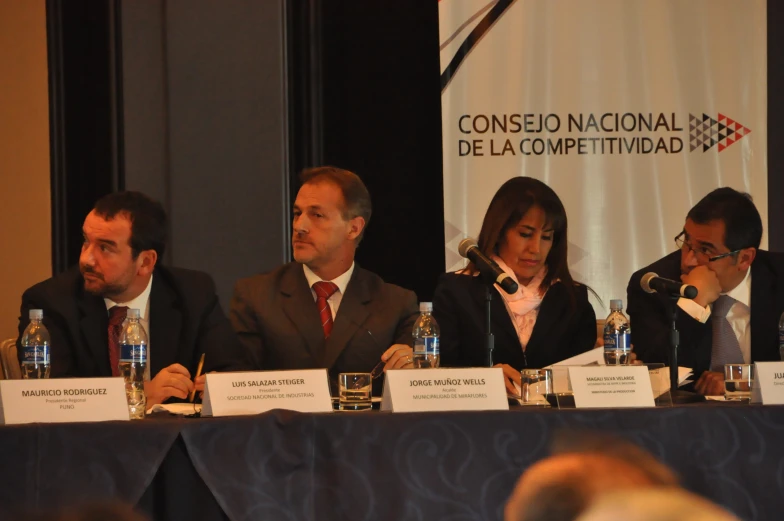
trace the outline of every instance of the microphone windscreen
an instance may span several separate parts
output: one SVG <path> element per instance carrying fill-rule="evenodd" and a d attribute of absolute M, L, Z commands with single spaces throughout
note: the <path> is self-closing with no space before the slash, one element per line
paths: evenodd
<path fill-rule="evenodd" d="M 650 287 L 650 281 L 659 276 L 653 272 L 649 272 L 642 277 L 640 285 L 643 290 L 648 293 L 653 293 L 656 291 Z"/>
<path fill-rule="evenodd" d="M 459 243 L 458 248 L 458 252 L 462 257 L 467 258 L 468 252 L 472 247 L 477 247 L 477 243 L 474 239 L 470 238 L 465 238 Z"/>
<path fill-rule="evenodd" d="M 689 299 L 693 299 L 697 297 L 698 291 L 696 287 L 690 285 L 686 285 L 686 287 L 684 291 L 684 296 Z"/>

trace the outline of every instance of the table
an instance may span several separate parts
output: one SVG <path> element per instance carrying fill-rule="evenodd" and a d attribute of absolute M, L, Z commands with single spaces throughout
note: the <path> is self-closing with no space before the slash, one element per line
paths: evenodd
<path fill-rule="evenodd" d="M 503 505 L 522 470 L 548 454 L 548 441 L 558 429 L 593 429 L 622 435 L 647 449 L 678 472 L 685 487 L 733 510 L 740 518 L 757 521 L 780 519 L 784 493 L 784 407 L 723 404 L 703 404 L 667 408 L 620 410 L 560 410 L 518 408 L 508 411 L 391 414 L 379 412 L 304 414 L 278 410 L 256 416 L 208 419 L 150 418 L 143 421 L 82 424 L 44 424 L 0 427 L 0 457 L 4 471 L 0 476 L 0 509 L 63 506 L 87 499 L 118 497 L 139 506 L 157 519 L 305 520 L 502 519 Z"/>

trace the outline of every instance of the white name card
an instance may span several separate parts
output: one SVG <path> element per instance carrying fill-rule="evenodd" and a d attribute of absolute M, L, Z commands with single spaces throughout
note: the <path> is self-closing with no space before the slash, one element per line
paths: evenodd
<path fill-rule="evenodd" d="M 82 378 L 19 380 L 0 380 L 0 414 L 3 424 L 86 422 L 122 420 L 130 420 L 123 378 L 119 377 L 109 378 Z"/>
<path fill-rule="evenodd" d="M 569 374 L 576 408 L 611 408 L 634 407 L 655 407 L 650 377 L 646 366 L 595 366 L 593 367 L 569 367 Z"/>
<path fill-rule="evenodd" d="M 752 392 L 752 403 L 762 403 L 766 405 L 780 405 L 784 404 L 784 362 L 755 362 L 754 381 Z"/>
<path fill-rule="evenodd" d="M 326 369 L 310 369 L 304 370 L 267 371 L 222 373 L 207 373 L 206 378 L 202 412 L 202 416 L 227 416 L 256 414 L 275 409 L 286 409 L 301 412 L 332 412 L 332 405 Z"/>
<path fill-rule="evenodd" d="M 429 369 L 395 369 L 386 372 L 381 409 L 396 412 L 452 411 L 473 410 L 509 410 L 502 368 L 451 368 Z"/>

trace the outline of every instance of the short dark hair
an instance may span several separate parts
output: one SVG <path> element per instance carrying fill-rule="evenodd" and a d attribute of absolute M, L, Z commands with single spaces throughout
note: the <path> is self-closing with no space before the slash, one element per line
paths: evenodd
<path fill-rule="evenodd" d="M 93 211 L 99 216 L 107 220 L 114 219 L 118 214 L 127 217 L 131 223 L 131 234 L 130 243 L 133 259 L 137 258 L 142 251 L 153 250 L 158 254 L 158 262 L 161 262 L 165 249 L 167 237 L 167 218 L 165 210 L 161 204 L 140 192 L 132 191 L 123 191 L 109 194 L 96 201 Z"/>
<path fill-rule="evenodd" d="M 361 240 L 372 215 L 372 207 L 370 195 L 366 187 L 358 175 L 350 171 L 331 166 L 322 166 L 303 170 L 300 175 L 301 184 L 317 183 L 326 181 L 335 184 L 341 191 L 344 201 L 344 207 L 341 212 L 344 219 L 347 220 L 362 216 L 365 222 L 365 226 L 357 239 L 358 244 Z"/>
<path fill-rule="evenodd" d="M 733 251 L 751 247 L 759 248 L 763 231 L 762 221 L 760 215 L 753 202 L 752 198 L 748 193 L 740 192 L 728 187 L 723 187 L 714 190 L 701 199 L 688 213 L 687 218 L 698 224 L 706 224 L 712 221 L 721 220 L 725 225 L 724 243 L 729 250 Z"/>

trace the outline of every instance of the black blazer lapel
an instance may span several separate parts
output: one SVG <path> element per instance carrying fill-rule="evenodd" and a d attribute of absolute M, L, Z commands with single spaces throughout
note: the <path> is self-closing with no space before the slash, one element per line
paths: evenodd
<path fill-rule="evenodd" d="M 175 293 L 167 284 L 160 274 L 156 274 L 153 279 L 149 303 L 149 312 L 151 377 L 155 377 L 160 370 L 176 362 L 180 361 L 178 356 L 180 344 L 182 327 L 182 313 L 176 304 L 177 297 Z M 191 371 L 196 368 L 189 367 L 191 361 L 189 359 L 184 365 Z"/>
<path fill-rule="evenodd" d="M 371 301 L 372 297 L 366 281 L 359 267 L 355 265 L 354 272 L 343 296 L 334 322 L 332 332 L 326 343 L 322 367 L 331 368 L 359 327 L 364 323 L 368 316 L 367 304 Z"/>
<path fill-rule="evenodd" d="M 89 352 L 92 356 L 95 364 L 95 374 L 79 375 L 77 376 L 112 376 L 108 348 L 108 314 L 105 303 L 102 298 L 83 293 L 78 300 L 78 305 L 81 313 L 80 324 L 81 333 L 86 343 Z"/>
<path fill-rule="evenodd" d="M 301 264 L 292 264 L 283 276 L 280 283 L 281 305 L 284 312 L 291 321 L 304 340 L 308 350 L 313 358 L 313 367 L 317 367 L 323 355 L 324 345 L 324 334 L 319 315 L 311 290 L 307 283 Z"/>
<path fill-rule="evenodd" d="M 492 295 L 491 306 L 491 327 L 494 338 L 494 357 L 501 349 L 505 350 L 507 346 L 514 346 L 515 352 L 510 352 L 506 358 L 513 360 L 518 359 L 522 364 L 522 349 L 517 332 L 501 295 L 493 286 L 490 290 Z M 481 350 L 485 349 L 484 340 L 486 333 L 483 328 L 486 321 L 486 287 L 476 276 L 472 294 L 481 315 L 483 327 L 481 337 L 483 341 Z"/>
<path fill-rule="evenodd" d="M 528 357 L 536 357 L 538 353 L 544 350 L 556 348 L 549 343 L 547 338 L 558 338 L 560 335 L 552 335 L 553 328 L 558 327 L 567 327 L 567 325 L 563 320 L 567 315 L 567 308 L 570 304 L 570 299 L 563 284 L 559 282 L 550 287 L 541 303 L 534 327 L 530 338 L 526 348 L 526 353 Z"/>

